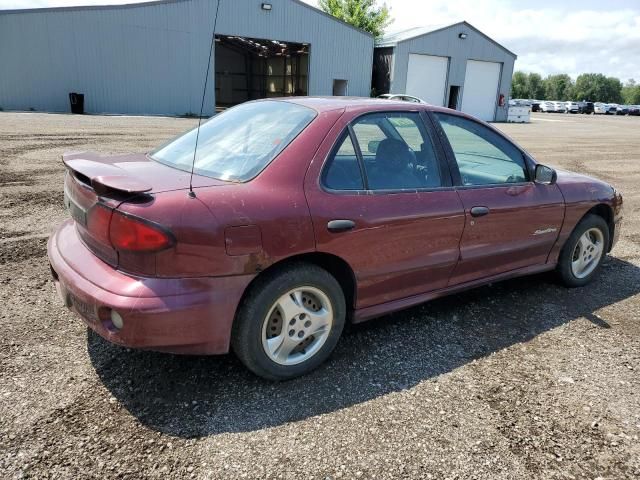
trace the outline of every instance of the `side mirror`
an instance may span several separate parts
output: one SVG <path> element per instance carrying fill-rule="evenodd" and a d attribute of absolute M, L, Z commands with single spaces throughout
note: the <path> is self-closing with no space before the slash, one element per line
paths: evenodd
<path fill-rule="evenodd" d="M 557 179 L 557 174 L 555 170 L 545 165 L 537 164 L 535 170 L 534 181 L 541 184 L 552 185 L 556 183 Z"/>
<path fill-rule="evenodd" d="M 373 141 L 369 141 L 368 144 L 367 148 L 369 152 L 369 153 L 376 154 L 377 150 L 379 146 L 380 142 L 379 140 L 371 140 Z"/>

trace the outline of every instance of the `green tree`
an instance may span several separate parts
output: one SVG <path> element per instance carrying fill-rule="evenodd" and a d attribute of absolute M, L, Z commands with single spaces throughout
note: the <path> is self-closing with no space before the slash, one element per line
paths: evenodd
<path fill-rule="evenodd" d="M 369 32 L 376 38 L 382 37 L 384 31 L 393 20 L 390 16 L 390 12 L 385 3 L 380 7 L 376 7 L 376 0 L 320 0 L 319 5 L 322 10 L 356 27 Z"/>
<path fill-rule="evenodd" d="M 618 78 L 612 77 L 607 77 L 606 80 L 607 93 L 609 100 L 606 102 L 623 103 L 622 90 L 622 82 Z"/>
<path fill-rule="evenodd" d="M 573 87 L 573 83 L 568 74 L 557 74 L 555 75 L 549 75 L 544 81 L 545 95 L 547 99 L 564 101 L 572 99 Z"/>
<path fill-rule="evenodd" d="M 602 74 L 589 73 L 579 75 L 576 80 L 573 94 L 573 98 L 577 100 L 589 100 L 610 103 L 618 103 L 622 101 L 622 85 L 619 79 L 612 77 L 607 77 Z"/>
<path fill-rule="evenodd" d="M 529 98 L 527 83 L 527 74 L 521 71 L 516 71 L 513 75 L 511 87 L 511 97 L 520 99 L 523 98 Z"/>
<path fill-rule="evenodd" d="M 640 85 L 636 84 L 635 79 L 629 79 L 626 84 L 622 88 L 622 94 L 624 104 L 636 105 L 640 105 Z"/>
<path fill-rule="evenodd" d="M 545 95 L 545 91 L 542 78 L 539 74 L 535 73 L 529 73 L 527 78 L 528 98 L 540 100 L 544 100 L 548 98 Z"/>

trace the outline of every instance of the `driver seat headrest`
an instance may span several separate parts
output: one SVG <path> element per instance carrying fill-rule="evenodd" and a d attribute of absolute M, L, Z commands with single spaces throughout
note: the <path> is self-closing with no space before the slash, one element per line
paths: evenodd
<path fill-rule="evenodd" d="M 376 152 L 376 163 L 389 164 L 393 164 L 405 166 L 415 161 L 415 156 L 406 143 L 400 140 L 391 138 L 386 138 L 380 142 Z"/>

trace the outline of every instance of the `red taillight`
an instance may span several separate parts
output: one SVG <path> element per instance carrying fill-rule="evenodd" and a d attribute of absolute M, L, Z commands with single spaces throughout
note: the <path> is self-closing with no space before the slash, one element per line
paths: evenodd
<path fill-rule="evenodd" d="M 98 203 L 93 206 L 88 212 L 86 217 L 87 229 L 92 236 L 101 243 L 108 244 L 110 243 L 109 234 L 109 226 L 112 214 L 113 211 L 109 208 Z"/>
<path fill-rule="evenodd" d="M 175 243 L 172 234 L 159 226 L 135 217 L 123 214 L 115 210 L 112 216 L 109 231 L 109 236 L 111 243 L 116 250 L 123 250 L 133 252 L 149 252 L 162 250 L 171 246 Z"/>
<path fill-rule="evenodd" d="M 117 250 L 133 252 L 152 252 L 162 250 L 175 244 L 175 240 L 171 232 L 158 225 L 131 215 L 127 215 L 97 202 L 87 213 L 86 220 L 86 227 L 91 236 L 102 244 L 111 246 Z"/>

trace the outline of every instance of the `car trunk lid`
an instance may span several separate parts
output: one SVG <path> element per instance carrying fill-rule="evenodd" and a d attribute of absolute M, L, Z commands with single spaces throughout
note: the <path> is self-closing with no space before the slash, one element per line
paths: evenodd
<path fill-rule="evenodd" d="M 63 155 L 63 162 L 78 180 L 93 188 L 100 195 L 113 191 L 126 194 L 157 193 L 173 190 L 185 189 L 189 187 L 190 172 L 180 170 L 152 160 L 145 154 L 129 154 L 109 156 L 102 156 L 98 154 L 89 152 L 71 153 Z M 222 185 L 227 182 L 195 174 L 193 174 L 193 188 L 209 186 Z"/>
<path fill-rule="evenodd" d="M 64 190 L 64 202 L 70 214 L 76 222 L 79 235 L 87 247 L 98 257 L 116 268 L 119 264 L 118 252 L 111 243 L 109 235 L 109 228 L 113 212 L 117 210 L 124 202 L 149 201 L 154 195 L 164 192 L 189 188 L 190 172 L 182 171 L 154 161 L 143 154 L 104 156 L 92 153 L 72 153 L 63 155 L 63 162 L 67 169 Z M 223 181 L 198 175 L 193 175 L 193 188 L 227 184 Z"/>

